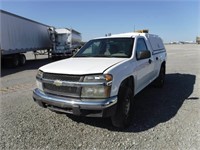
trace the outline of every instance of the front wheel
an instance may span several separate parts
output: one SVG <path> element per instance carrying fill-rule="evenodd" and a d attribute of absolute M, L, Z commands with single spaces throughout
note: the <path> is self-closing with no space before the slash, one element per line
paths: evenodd
<path fill-rule="evenodd" d="M 118 128 L 124 128 L 129 126 L 131 122 L 132 114 L 133 109 L 132 111 L 133 105 L 132 107 L 133 99 L 133 95 L 132 90 L 128 87 L 124 86 L 120 88 L 118 96 L 118 100 L 116 113 L 111 117 L 111 119 L 113 126 L 117 127 Z"/>

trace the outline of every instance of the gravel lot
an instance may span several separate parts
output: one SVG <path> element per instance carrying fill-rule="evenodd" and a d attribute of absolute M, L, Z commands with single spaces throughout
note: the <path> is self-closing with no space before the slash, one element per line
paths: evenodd
<path fill-rule="evenodd" d="M 168 55 L 167 68 L 166 83 L 163 89 L 157 89 L 149 86 L 135 97 L 135 107 L 132 125 L 127 130 L 119 131 L 113 128 L 109 119 L 97 118 L 89 118 L 69 116 L 62 114 L 57 114 L 38 106 L 32 99 L 32 91 L 35 87 L 35 77 L 38 67 L 39 67 L 52 61 L 41 56 L 36 61 L 31 53 L 26 54 L 29 60 L 25 66 L 14 69 L 2 69 L 1 74 L 0 127 L 0 149 L 89 149 L 144 149 L 151 150 L 168 149 L 195 150 L 200 148 L 200 58 L 200 45 L 195 45 L 190 44 L 186 45 L 166 45 Z"/>

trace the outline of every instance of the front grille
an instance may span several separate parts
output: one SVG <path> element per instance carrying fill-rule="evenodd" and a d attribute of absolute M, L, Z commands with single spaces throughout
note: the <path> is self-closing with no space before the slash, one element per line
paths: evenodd
<path fill-rule="evenodd" d="M 47 83 L 43 83 L 43 89 L 45 93 L 47 93 L 55 95 L 63 96 L 68 97 L 80 97 L 81 91 L 81 87 L 77 87 L 63 86 L 57 86 L 53 84 Z M 44 79 L 57 80 L 68 81 L 75 82 L 79 82 L 83 81 L 83 76 L 76 76 L 70 75 L 58 74 L 44 73 L 43 76 Z"/>
<path fill-rule="evenodd" d="M 74 81 L 75 82 L 82 81 L 82 78 L 83 76 L 70 75 L 60 74 L 44 73 L 43 76 L 44 79 L 58 80 L 67 81 Z"/>

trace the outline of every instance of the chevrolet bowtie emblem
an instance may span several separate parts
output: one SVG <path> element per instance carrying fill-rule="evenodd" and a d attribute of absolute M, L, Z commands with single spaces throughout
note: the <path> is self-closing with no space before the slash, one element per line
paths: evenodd
<path fill-rule="evenodd" d="M 56 80 L 52 83 L 57 86 L 62 86 L 62 81 L 58 80 Z"/>

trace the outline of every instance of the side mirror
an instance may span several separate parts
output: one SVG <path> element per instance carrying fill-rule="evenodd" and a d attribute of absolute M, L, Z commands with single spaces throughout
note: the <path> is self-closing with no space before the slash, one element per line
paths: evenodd
<path fill-rule="evenodd" d="M 143 50 L 145 51 L 141 51 L 137 52 L 137 59 L 139 60 L 149 58 L 151 57 L 151 52 L 148 50 Z"/>

